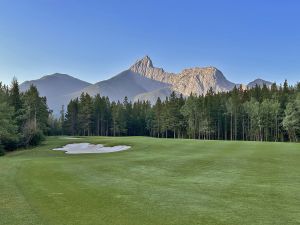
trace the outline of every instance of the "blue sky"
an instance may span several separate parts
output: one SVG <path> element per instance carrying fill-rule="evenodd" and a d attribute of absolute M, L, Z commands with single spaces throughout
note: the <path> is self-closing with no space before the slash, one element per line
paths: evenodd
<path fill-rule="evenodd" d="M 21 81 L 39 78 L 43 75 L 57 72 L 66 73 L 93 83 L 110 77 L 127 68 L 137 60 L 147 54 L 151 57 L 155 66 L 161 67 L 170 72 L 180 72 L 183 68 L 197 66 L 215 66 L 221 70 L 228 79 L 234 82 L 246 83 L 258 77 L 281 83 L 287 78 L 292 84 L 300 80 L 300 1 L 294 0 L 254 0 L 250 1 L 216 0 L 199 1 L 186 0 L 182 1 L 158 0 L 110 0 L 104 1 L 78 0 L 0 0 L 0 79 L 8 84 L 14 75 Z"/>

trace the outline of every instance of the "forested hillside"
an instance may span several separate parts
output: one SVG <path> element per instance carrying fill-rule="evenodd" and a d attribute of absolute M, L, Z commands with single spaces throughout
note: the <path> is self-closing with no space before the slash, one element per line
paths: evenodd
<path fill-rule="evenodd" d="M 126 96 L 123 102 L 110 101 L 107 97 L 97 95 L 93 97 L 83 92 L 80 97 L 70 101 L 66 109 L 62 106 L 60 118 L 55 118 L 48 109 L 46 97 L 40 97 L 36 87 L 32 85 L 26 92 L 20 94 L 18 82 L 14 79 L 10 86 L 0 85 L 0 154 L 21 147 L 39 144 L 45 135 L 128 136 L 149 136 L 161 138 L 185 138 L 219 140 L 281 141 L 299 141 L 300 137 L 300 83 L 292 88 L 286 81 L 282 87 L 274 84 L 270 87 L 265 86 L 256 86 L 250 89 L 234 88 L 231 92 L 215 93 L 211 90 L 205 95 L 198 96 L 192 95 L 186 98 L 173 92 L 167 99 L 158 99 L 155 105 L 151 105 L 150 102 L 129 102 Z"/>
<path fill-rule="evenodd" d="M 52 122 L 52 128 L 53 134 L 88 135 L 108 135 L 106 136 L 143 135 L 165 138 L 182 138 L 205 139 L 230 140 L 275 141 L 298 141 L 300 137 L 300 83 L 295 87 L 288 86 L 287 80 L 284 85 L 278 87 L 275 83 L 271 87 L 263 86 L 256 86 L 250 89 L 234 88 L 231 92 L 215 93 L 211 90 L 204 96 L 190 95 L 187 99 L 181 95 L 177 96 L 174 92 L 166 99 L 159 99 L 155 105 L 152 105 L 148 102 L 129 102 L 125 96 L 124 102 L 110 102 L 108 98 L 99 96 L 93 97 L 83 92 L 80 97 L 71 101 L 67 107 L 65 115 L 64 109 L 61 112 L 61 118 Z M 64 126 L 59 126 L 61 122 Z"/>
<path fill-rule="evenodd" d="M 40 97 L 36 87 L 32 86 L 24 93 L 20 94 L 18 82 L 14 79 L 9 87 L 0 83 L 0 155 L 4 154 L 4 150 L 7 151 L 13 150 L 20 147 L 25 147 L 39 144 L 50 127 L 48 125 L 48 121 L 49 113 L 45 97 Z"/>

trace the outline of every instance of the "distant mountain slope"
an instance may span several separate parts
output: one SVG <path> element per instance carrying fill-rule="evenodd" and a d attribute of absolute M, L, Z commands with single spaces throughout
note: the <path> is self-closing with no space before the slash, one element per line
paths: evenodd
<path fill-rule="evenodd" d="M 36 86 L 41 96 L 46 96 L 48 105 L 50 109 L 51 109 L 56 113 L 58 113 L 62 105 L 67 105 L 70 100 L 70 98 L 66 96 L 73 92 L 79 91 L 85 87 L 90 85 L 90 83 L 83 81 L 66 74 L 55 73 L 55 74 L 43 76 L 43 77 L 37 80 L 26 81 L 20 85 L 20 90 L 23 92 L 29 89 L 30 85 Z"/>
<path fill-rule="evenodd" d="M 29 88 L 31 84 L 35 85 L 38 88 L 41 95 L 64 95 L 81 89 L 89 85 L 90 85 L 90 83 L 83 81 L 66 74 L 55 73 L 55 74 L 43 76 L 43 77 L 37 80 L 26 81 L 20 85 L 20 89 L 21 91 L 25 91 Z"/>
<path fill-rule="evenodd" d="M 247 87 L 249 88 L 253 88 L 257 85 L 261 87 L 265 84 L 265 85 L 269 87 L 269 86 L 273 85 L 271 84 L 273 83 L 259 78 L 257 79 L 256 79 L 253 81 L 249 83 L 248 83 Z"/>
<path fill-rule="evenodd" d="M 152 104 L 155 104 L 158 98 L 158 97 L 163 101 L 167 98 L 165 97 L 169 97 L 173 91 L 170 87 L 164 87 L 166 88 L 157 89 L 153 91 L 143 93 L 135 96 L 133 100 L 136 101 L 148 101 Z"/>
<path fill-rule="evenodd" d="M 150 79 L 141 75 L 136 73 L 129 70 L 126 70 L 117 75 L 110 79 L 103 81 L 97 83 L 89 86 L 77 92 L 71 94 L 71 98 L 79 97 L 82 92 L 88 93 L 93 96 L 99 94 L 102 96 L 108 96 L 110 100 L 117 101 L 123 101 L 124 97 L 127 96 L 129 100 L 133 100 L 136 95 L 143 93 L 152 91 L 158 89 L 159 89 L 171 86 L 165 83 Z"/>

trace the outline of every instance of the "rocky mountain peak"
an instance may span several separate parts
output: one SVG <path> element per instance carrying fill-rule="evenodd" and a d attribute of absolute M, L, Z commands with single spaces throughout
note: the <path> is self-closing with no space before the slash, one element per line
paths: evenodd
<path fill-rule="evenodd" d="M 131 66 L 129 70 L 135 73 L 139 74 L 148 78 L 162 82 L 168 83 L 169 77 L 170 74 L 165 72 L 162 68 L 158 68 L 154 67 L 152 61 L 149 56 L 145 56 L 145 57 L 139 60 L 132 66 Z"/>
<path fill-rule="evenodd" d="M 227 91 L 232 89 L 235 85 L 226 79 L 222 72 L 215 67 L 211 66 L 207 67 L 196 67 L 185 69 L 181 72 L 177 74 L 165 72 L 162 68 L 157 68 L 153 66 L 151 59 L 147 55 L 142 59 L 137 61 L 130 69 L 133 72 L 154 80 L 162 82 L 169 84 L 171 88 L 177 92 L 188 96 L 190 93 L 199 94 L 206 94 L 211 87 L 216 92 Z"/>
<path fill-rule="evenodd" d="M 137 60 L 135 64 L 132 66 L 131 67 L 132 70 L 133 68 L 137 70 L 143 70 L 147 68 L 153 68 L 153 64 L 152 61 L 148 55 L 147 55 L 141 59 Z"/>

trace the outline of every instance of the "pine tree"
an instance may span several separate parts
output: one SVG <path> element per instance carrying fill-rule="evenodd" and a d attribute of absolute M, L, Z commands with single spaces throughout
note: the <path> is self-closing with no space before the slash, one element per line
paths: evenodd
<path fill-rule="evenodd" d="M 11 85 L 10 92 L 10 104 L 14 109 L 15 112 L 18 112 L 22 107 L 21 95 L 20 94 L 19 86 L 18 82 L 16 78 L 13 78 Z"/>
<path fill-rule="evenodd" d="M 45 97 L 40 97 L 37 89 L 35 86 L 31 85 L 28 91 L 25 92 L 24 97 L 24 107 L 26 112 L 25 117 L 25 123 L 22 130 L 22 134 L 24 142 L 24 145 L 28 145 L 32 144 L 35 145 L 39 143 L 43 138 L 43 133 L 47 133 L 48 127 L 48 121 L 49 113 L 48 108 Z"/>
<path fill-rule="evenodd" d="M 13 107 L 9 106 L 8 103 L 1 99 L 0 104 L 0 125 L 1 123 L 0 130 L 0 146 L 1 148 L 3 143 L 6 147 L 6 148 L 10 150 L 16 147 L 16 143 L 18 140 L 17 131 L 17 127 L 13 119 L 13 111 L 14 111 Z"/>
<path fill-rule="evenodd" d="M 65 107 L 63 104 L 61 107 L 60 114 L 59 123 L 60 125 L 61 135 L 65 135 L 64 134 L 63 124 L 65 123 Z"/>
<path fill-rule="evenodd" d="M 18 131 L 20 134 L 21 130 L 21 129 L 25 121 L 25 109 L 24 109 L 19 88 L 19 84 L 16 78 L 13 78 L 11 85 L 11 87 L 9 93 L 9 102 L 12 107 L 14 108 L 13 117 L 18 127 Z"/>
<path fill-rule="evenodd" d="M 68 103 L 67 111 L 65 116 L 65 120 L 63 125 L 64 129 L 65 130 L 70 134 L 74 136 L 79 134 L 79 123 L 78 118 L 79 106 L 79 102 L 77 97 L 75 100 L 71 100 L 69 104 Z"/>
<path fill-rule="evenodd" d="M 99 136 L 101 134 L 103 123 L 104 106 L 102 100 L 102 99 L 99 94 L 97 95 L 96 95 L 93 101 L 94 110 L 94 119 L 96 132 L 94 133 L 97 134 Z"/>
<path fill-rule="evenodd" d="M 289 137 L 290 140 L 293 141 L 298 141 L 300 136 L 300 93 L 298 93 L 295 99 L 296 100 L 291 100 L 287 105 L 285 112 L 285 116 L 283 120 L 283 127 L 287 130 Z"/>
<path fill-rule="evenodd" d="M 153 127 L 154 134 L 156 134 L 158 138 L 161 136 L 162 128 L 162 113 L 163 107 L 161 99 L 160 100 L 159 96 L 156 102 L 156 103 L 153 108 L 153 124 L 152 129 Z"/>
<path fill-rule="evenodd" d="M 186 100 L 184 105 L 182 106 L 181 111 L 182 114 L 186 119 L 188 127 L 188 132 L 187 132 L 189 137 L 196 138 L 197 127 L 198 115 L 197 101 L 197 97 L 193 96 L 195 95 L 190 95 Z"/>
<path fill-rule="evenodd" d="M 79 127 L 81 131 L 81 134 L 85 136 L 87 135 L 88 136 L 92 135 L 92 131 L 93 119 L 93 106 L 92 99 L 90 95 L 86 93 L 82 93 L 80 97 L 79 108 L 78 115 Z"/>
<path fill-rule="evenodd" d="M 68 127 L 68 131 L 73 134 L 88 135 L 112 135 L 116 136 L 125 135 L 148 135 L 157 137 L 161 137 L 210 139 L 272 141 L 299 140 L 298 122 L 297 103 L 294 96 L 300 89 L 299 83 L 296 87 L 290 87 L 285 81 L 284 85 L 278 88 L 274 83 L 270 88 L 265 85 L 261 87 L 256 85 L 254 88 L 245 90 L 240 86 L 227 93 L 214 93 L 211 87 L 206 95 L 196 96 L 195 94 L 185 98 L 181 95 L 178 97 L 174 91 L 164 102 L 159 97 L 153 107 L 149 102 L 139 101 L 132 103 L 125 97 L 123 102 L 110 102 L 107 97 L 96 96 L 93 98 L 87 94 L 82 94 L 79 101 L 72 100 L 68 106 L 64 126 Z M 3 92 L 6 93 L 7 88 L 3 87 Z M 288 105 L 286 99 L 290 99 Z"/>

